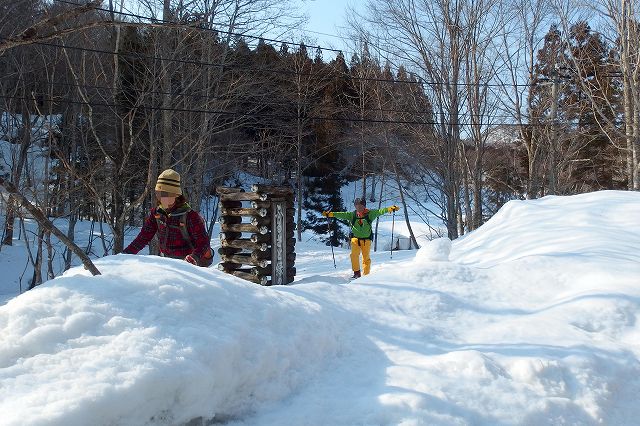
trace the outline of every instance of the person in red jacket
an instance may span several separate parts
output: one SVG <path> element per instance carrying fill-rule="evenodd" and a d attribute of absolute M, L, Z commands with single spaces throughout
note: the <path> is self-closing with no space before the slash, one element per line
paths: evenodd
<path fill-rule="evenodd" d="M 156 234 L 158 235 L 160 255 L 166 257 L 182 259 L 195 265 L 206 267 L 211 265 L 213 261 L 213 254 L 204 221 L 200 215 L 191 208 L 183 194 L 180 183 L 180 175 L 171 168 L 162 172 L 158 178 L 155 188 L 157 206 L 152 208 L 137 237 L 122 251 L 127 254 L 136 254 L 146 246 Z"/>

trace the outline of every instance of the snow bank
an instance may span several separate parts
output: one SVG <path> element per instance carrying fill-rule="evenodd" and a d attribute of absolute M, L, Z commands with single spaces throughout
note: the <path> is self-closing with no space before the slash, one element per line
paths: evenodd
<path fill-rule="evenodd" d="M 178 425 L 199 416 L 232 426 L 329 425 L 635 425 L 640 417 L 640 280 L 640 193 L 606 191 L 592 194 L 509 203 L 483 227 L 456 241 L 434 240 L 418 251 L 373 252 L 372 274 L 349 283 L 349 251 L 335 248 L 336 267 L 328 247 L 305 242 L 298 246 L 296 286 L 265 288 L 178 261 L 141 256 L 114 256 L 97 262 L 104 275 L 92 278 L 78 268 L 0 307 L 0 425 Z"/>
<path fill-rule="evenodd" d="M 234 416 L 256 408 L 262 403 L 286 397 L 328 357 L 336 351 L 339 328 L 334 319 L 336 315 L 317 303 L 289 294 L 246 283 L 217 271 L 198 268 L 179 261 L 154 257 L 120 255 L 103 259 L 96 264 L 104 275 L 91 278 L 80 267 L 0 306 L 0 408 L 2 425 L 179 424 L 196 417 Z"/>
<path fill-rule="evenodd" d="M 484 267 L 533 256 L 563 257 L 572 256 L 589 257 L 605 266 L 611 262 L 637 262 L 640 255 L 636 244 L 640 238 L 640 192 L 602 191 L 566 197 L 550 196 L 535 200 L 507 202 L 490 220 L 477 230 L 455 241 L 455 260 L 461 263 Z"/>
<path fill-rule="evenodd" d="M 439 238 L 426 242 L 422 246 L 417 252 L 415 256 L 416 263 L 419 263 L 437 261 L 448 261 L 451 249 L 451 240 L 445 237 L 446 238 Z"/>

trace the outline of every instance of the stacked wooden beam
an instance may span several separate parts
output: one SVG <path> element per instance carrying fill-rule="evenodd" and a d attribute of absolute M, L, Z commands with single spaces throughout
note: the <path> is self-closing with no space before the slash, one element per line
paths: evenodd
<path fill-rule="evenodd" d="M 222 271 L 261 285 L 288 284 L 293 282 L 295 275 L 294 200 L 292 188 L 258 185 L 253 185 L 250 192 L 246 192 L 239 188 L 223 187 L 216 187 L 220 200 L 221 246 L 219 250 L 221 261 L 218 267 Z"/>

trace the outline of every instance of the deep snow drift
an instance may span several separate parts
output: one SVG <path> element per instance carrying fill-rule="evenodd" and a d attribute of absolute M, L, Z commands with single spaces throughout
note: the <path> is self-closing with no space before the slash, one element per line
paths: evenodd
<path fill-rule="evenodd" d="M 96 262 L 103 275 L 91 278 L 81 267 L 11 300 L 0 309 L 0 425 L 179 425 L 199 417 L 233 425 L 299 425 L 602 424 L 633 425 L 640 416 L 640 325 L 640 193 L 607 191 L 570 197 L 546 197 L 540 200 L 511 202 L 480 229 L 456 241 L 434 240 L 416 252 L 375 253 L 372 275 L 348 283 L 348 252 L 337 249 L 338 269 L 334 270 L 330 248 L 307 243 L 298 246 L 298 277 L 294 286 L 265 288 L 241 281 L 215 270 L 197 268 L 183 262 L 145 256 L 111 256 Z"/>

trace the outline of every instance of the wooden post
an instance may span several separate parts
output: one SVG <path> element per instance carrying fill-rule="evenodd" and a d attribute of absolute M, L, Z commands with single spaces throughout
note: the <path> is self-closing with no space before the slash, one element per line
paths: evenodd
<path fill-rule="evenodd" d="M 286 212 L 286 202 L 282 200 L 272 200 L 272 256 L 272 284 L 277 285 L 286 285 L 286 271 L 287 267 L 286 256 L 286 227 L 287 223 Z"/>

